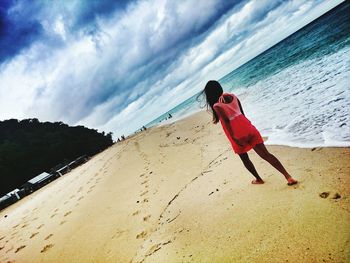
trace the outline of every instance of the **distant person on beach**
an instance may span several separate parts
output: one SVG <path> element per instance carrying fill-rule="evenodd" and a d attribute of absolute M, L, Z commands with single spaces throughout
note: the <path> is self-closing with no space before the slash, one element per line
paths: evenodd
<path fill-rule="evenodd" d="M 206 85 L 201 94 L 205 95 L 208 109 L 210 105 L 213 116 L 213 123 L 215 124 L 220 121 L 224 131 L 230 142 L 235 153 L 239 155 L 244 165 L 248 170 L 256 179 L 252 181 L 252 184 L 263 184 L 264 182 L 257 172 L 247 153 L 248 151 L 252 149 L 263 159 L 270 163 L 275 168 L 284 175 L 289 185 L 293 185 L 297 183 L 285 169 L 281 163 L 273 154 L 269 153 L 265 146 L 262 138 L 259 132 L 245 116 L 240 102 L 234 94 L 224 93 L 219 81 L 210 80 Z"/>

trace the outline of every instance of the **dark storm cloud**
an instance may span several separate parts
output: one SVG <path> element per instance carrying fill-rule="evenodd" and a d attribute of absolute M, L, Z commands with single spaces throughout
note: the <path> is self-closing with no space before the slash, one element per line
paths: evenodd
<path fill-rule="evenodd" d="M 38 20 L 36 19 L 34 14 L 39 10 L 38 6 L 29 2 L 30 1 L 24 1 L 24 5 L 28 5 L 26 9 L 19 8 L 17 9 L 15 8 L 18 1 L 12 0 L 2 0 L 0 3 L 0 64 L 21 52 L 24 49 L 30 46 L 34 42 L 38 40 L 43 34 L 43 30 L 42 26 Z"/>
<path fill-rule="evenodd" d="M 34 43 L 38 41 L 44 41 L 49 42 L 53 46 L 63 44 L 49 33 L 44 30 L 43 24 L 51 19 L 52 14 L 61 16 L 67 19 L 67 25 L 73 35 L 75 31 L 83 30 L 86 34 L 94 34 L 97 29 L 96 20 L 100 18 L 107 18 L 117 11 L 121 12 L 133 1 L 121 0 L 116 1 L 114 0 L 65 1 L 67 2 L 19 0 L 0 0 L 0 64 L 19 54 L 24 50 L 28 48 Z M 69 8 L 69 5 L 73 5 L 74 8 Z"/>
<path fill-rule="evenodd" d="M 75 14 L 76 18 L 72 28 L 78 29 L 83 27 L 91 26 L 95 26 L 96 20 L 100 17 L 108 17 L 114 14 L 117 10 L 121 11 L 125 9 L 129 4 L 137 1 L 127 0 L 92 0 L 88 1 L 79 1 L 77 5 L 77 10 Z"/>

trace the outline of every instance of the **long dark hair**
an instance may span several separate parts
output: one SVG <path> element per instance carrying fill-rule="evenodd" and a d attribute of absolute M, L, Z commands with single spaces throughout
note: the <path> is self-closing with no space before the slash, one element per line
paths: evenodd
<path fill-rule="evenodd" d="M 222 87 L 219 82 L 214 80 L 209 80 L 211 81 L 208 81 L 204 89 L 199 95 L 196 100 L 199 101 L 199 97 L 203 96 L 204 94 L 206 101 L 206 108 L 212 112 L 213 118 L 213 122 L 214 124 L 218 123 L 219 119 L 219 118 L 215 111 L 213 107 L 214 104 L 218 102 L 219 98 L 223 93 L 223 91 Z"/>

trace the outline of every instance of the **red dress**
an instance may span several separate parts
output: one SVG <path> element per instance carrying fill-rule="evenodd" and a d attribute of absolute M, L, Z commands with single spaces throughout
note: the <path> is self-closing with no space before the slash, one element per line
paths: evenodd
<path fill-rule="evenodd" d="M 213 105 L 214 109 L 218 116 L 225 133 L 231 143 L 232 146 L 235 153 L 238 154 L 246 153 L 253 148 L 258 144 L 263 143 L 263 140 L 258 130 L 251 123 L 242 113 L 240 109 L 237 97 L 233 94 L 225 93 L 220 97 L 218 102 Z M 231 136 L 227 127 L 229 124 L 236 140 L 238 140 L 241 145 L 237 144 Z M 225 119 L 230 121 L 225 123 Z"/>

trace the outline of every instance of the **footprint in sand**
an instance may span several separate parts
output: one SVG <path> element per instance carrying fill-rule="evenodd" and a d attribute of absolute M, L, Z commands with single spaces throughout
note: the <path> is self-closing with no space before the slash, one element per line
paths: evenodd
<path fill-rule="evenodd" d="M 10 252 L 13 248 L 13 246 L 5 252 L 6 253 Z"/>
<path fill-rule="evenodd" d="M 20 225 L 18 224 L 12 227 L 14 229 L 18 227 Z M 0 240 L 2 239 L 1 237 Z"/>
<path fill-rule="evenodd" d="M 151 256 L 149 255 L 151 255 L 160 249 L 161 249 L 161 244 L 156 244 L 152 246 L 148 251 L 147 255 Z"/>
<path fill-rule="evenodd" d="M 143 221 L 148 221 L 151 216 L 152 215 L 148 215 L 144 217 L 143 216 Z"/>
<path fill-rule="evenodd" d="M 83 196 L 79 197 L 77 200 L 79 201 L 83 199 L 85 197 Z"/>
<path fill-rule="evenodd" d="M 116 238 L 117 236 L 117 238 L 121 236 L 122 234 L 123 233 L 127 231 L 124 230 L 117 230 L 117 231 L 114 235 L 113 233 L 112 239 Z"/>
<path fill-rule="evenodd" d="M 147 183 L 149 181 L 147 180 L 146 180 L 141 183 L 142 185 Z"/>
<path fill-rule="evenodd" d="M 143 177 L 145 174 L 144 173 L 139 176 L 139 177 Z"/>
<path fill-rule="evenodd" d="M 150 199 L 146 198 L 145 199 L 144 198 L 142 202 L 145 203 L 149 202 L 149 200 Z"/>
<path fill-rule="evenodd" d="M 49 217 L 52 218 L 56 216 L 58 214 L 56 213 L 53 214 Z"/>
<path fill-rule="evenodd" d="M 21 228 L 24 228 L 28 226 L 28 224 L 24 224 Z"/>
<path fill-rule="evenodd" d="M 71 197 L 70 195 L 70 199 L 74 198 L 75 196 L 76 195 L 72 195 Z"/>
<path fill-rule="evenodd" d="M 60 224 L 61 225 L 65 224 L 67 221 L 61 221 Z"/>
<path fill-rule="evenodd" d="M 136 211 L 131 215 L 133 216 L 137 215 L 141 212 L 139 211 L 140 210 Z"/>
<path fill-rule="evenodd" d="M 6 236 L 2 236 L 1 238 L 0 236 L 0 240 L 4 239 L 5 237 Z M 18 226 L 18 225 L 17 224 L 17 226 Z"/>
<path fill-rule="evenodd" d="M 142 196 L 148 193 L 148 190 L 147 190 L 143 192 L 142 192 L 140 196 Z"/>
<path fill-rule="evenodd" d="M 72 211 L 69 211 L 65 213 L 64 216 L 65 217 L 72 213 Z"/>
<path fill-rule="evenodd" d="M 27 246 L 23 245 L 19 247 L 18 247 L 15 252 L 16 253 L 20 251 L 21 250 Z"/>
<path fill-rule="evenodd" d="M 52 238 L 53 234 L 49 234 L 46 238 L 45 236 L 45 240 L 48 240 L 51 236 Z"/>
<path fill-rule="evenodd" d="M 322 198 L 327 198 L 329 196 L 330 192 L 323 192 L 318 195 Z"/>
<path fill-rule="evenodd" d="M 143 231 L 135 237 L 138 239 L 143 238 L 147 236 L 148 233 L 145 231 Z"/>
<path fill-rule="evenodd" d="M 53 244 L 51 244 L 44 246 L 44 247 L 40 252 L 40 253 L 44 253 L 54 246 Z"/>
<path fill-rule="evenodd" d="M 33 233 L 31 234 L 30 239 L 31 239 L 37 235 L 38 234 L 40 233 L 38 232 Z"/>

